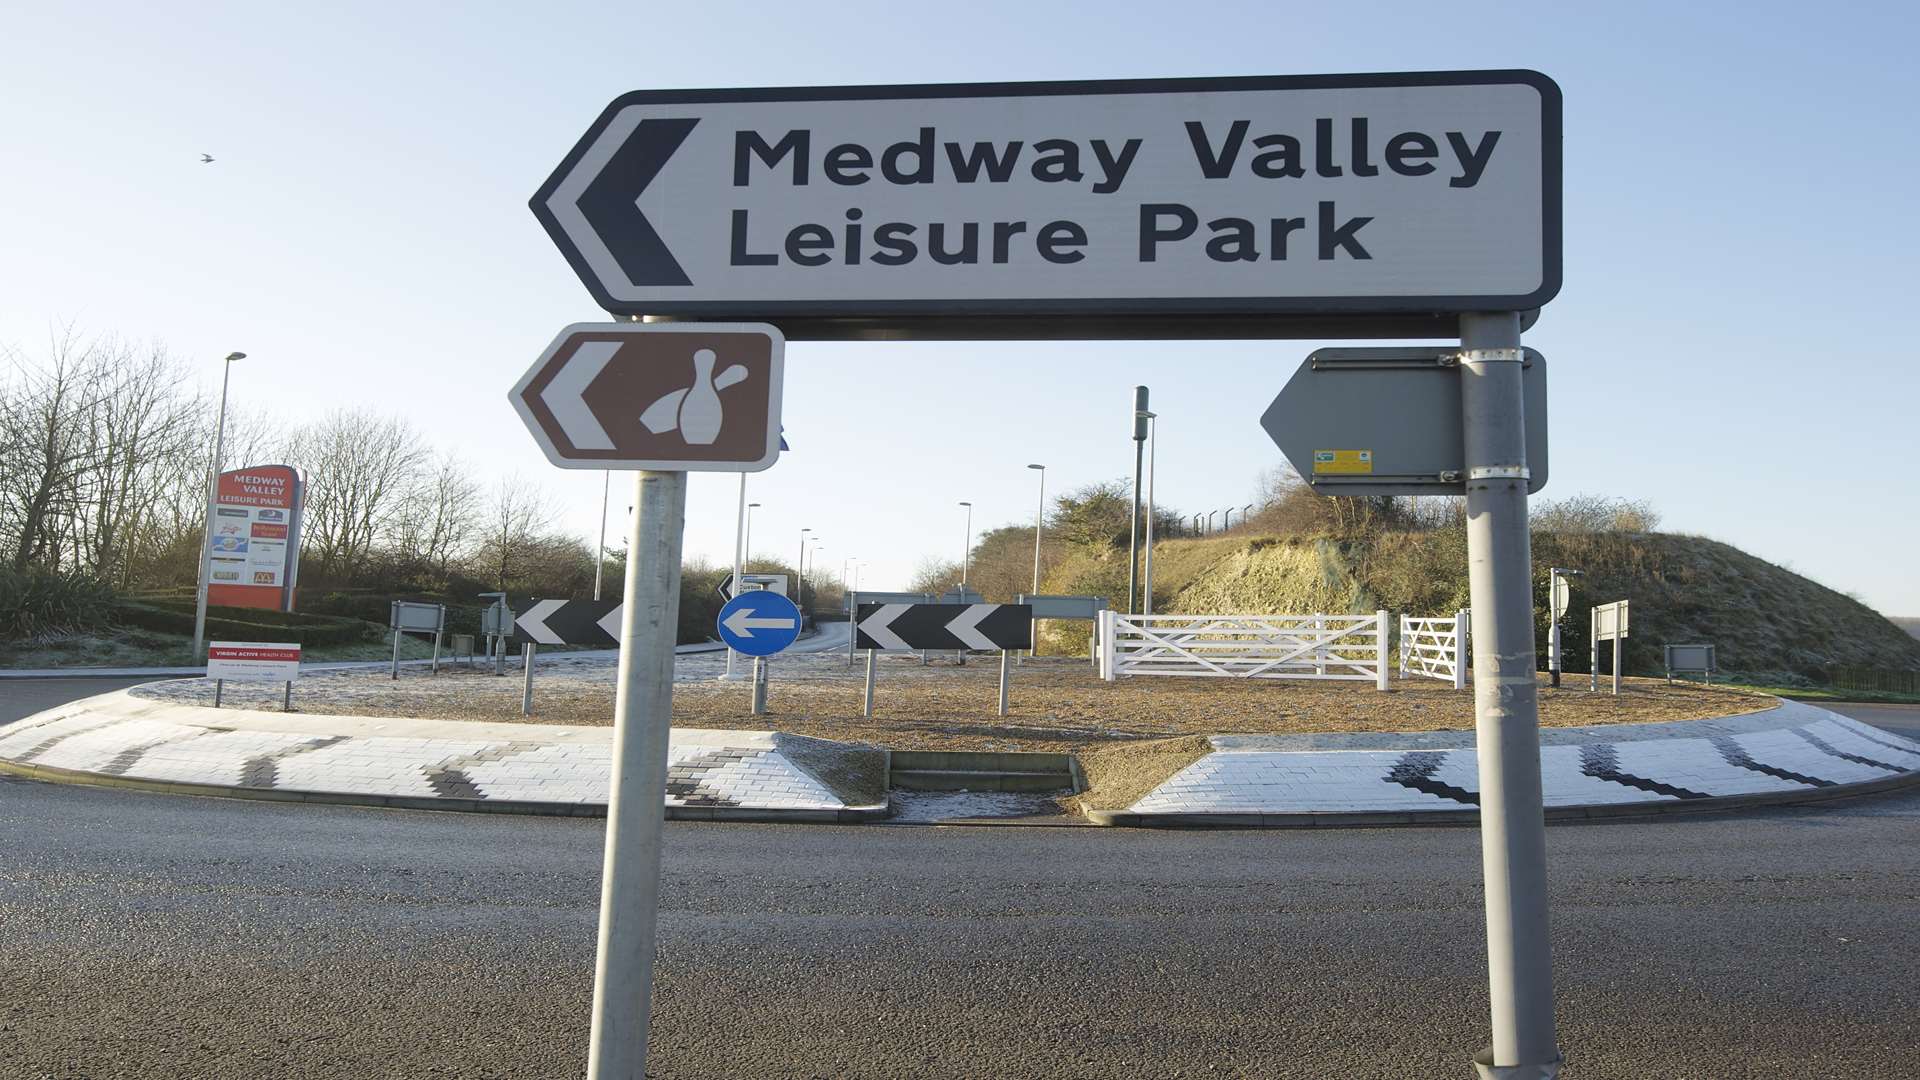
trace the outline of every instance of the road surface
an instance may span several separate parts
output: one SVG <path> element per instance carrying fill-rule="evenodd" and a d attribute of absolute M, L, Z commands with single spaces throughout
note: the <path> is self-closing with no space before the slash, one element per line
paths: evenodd
<path fill-rule="evenodd" d="M 1078 828 L 950 828 L 669 823 L 653 1063 L 656 1077 L 1465 1077 L 1486 1030 L 1477 833 L 1462 828 L 1179 833 Z M 0 780 L 0 1077 L 189 1078 L 579 1077 L 583 1073 L 602 832 L 598 821 L 325 807 L 158 795 Z M 1920 792 L 1809 807 L 1550 828 L 1561 1038 L 1572 1078 L 1919 1077 Z M 0 686 L 0 722 L 119 684 L 64 680 Z M 1920 735 L 1920 709 L 1847 707 L 1856 717 Z"/>

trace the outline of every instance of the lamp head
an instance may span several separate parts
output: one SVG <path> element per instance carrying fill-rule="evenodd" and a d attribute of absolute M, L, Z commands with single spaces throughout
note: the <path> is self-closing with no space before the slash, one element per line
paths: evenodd
<path fill-rule="evenodd" d="M 240 360 L 246 358 L 247 353 L 236 351 L 226 355 L 225 360 L 229 362 Z"/>

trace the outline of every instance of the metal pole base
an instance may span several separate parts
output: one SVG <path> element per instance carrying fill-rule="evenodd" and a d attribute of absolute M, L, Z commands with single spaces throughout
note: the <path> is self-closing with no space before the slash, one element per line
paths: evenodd
<path fill-rule="evenodd" d="M 1478 1080 L 1557 1080 L 1563 1060 L 1557 1057 L 1550 1061 L 1538 1064 L 1499 1066 L 1492 1064 L 1493 1050 L 1487 1047 L 1473 1057 L 1473 1063 Z"/>

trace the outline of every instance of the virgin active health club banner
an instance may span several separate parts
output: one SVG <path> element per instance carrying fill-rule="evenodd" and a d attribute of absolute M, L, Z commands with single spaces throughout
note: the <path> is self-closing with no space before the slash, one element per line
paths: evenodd
<path fill-rule="evenodd" d="M 212 519 L 208 602 L 213 605 L 292 611 L 295 593 L 304 485 L 294 467 L 283 465 L 249 466 L 219 475 Z"/>

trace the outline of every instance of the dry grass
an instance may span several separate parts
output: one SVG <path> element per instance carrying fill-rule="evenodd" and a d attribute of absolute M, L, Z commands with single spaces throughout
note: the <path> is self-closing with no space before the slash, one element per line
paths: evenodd
<path fill-rule="evenodd" d="M 1433 680 L 1399 681 L 1384 695 L 1368 684 L 1138 677 L 1110 684 L 1100 680 L 1081 662 L 1044 660 L 1014 669 L 1009 717 L 995 716 L 997 669 L 993 663 L 923 667 L 905 660 L 882 663 L 873 718 L 861 717 L 862 684 L 857 674 L 771 682 L 767 717 L 750 717 L 746 687 L 721 684 L 682 684 L 675 689 L 674 723 L 692 727 L 765 727 L 823 738 L 865 740 L 899 749 L 1064 751 L 1191 735 L 1447 730 L 1473 727 L 1473 695 Z M 1740 691 L 1650 680 L 1627 679 L 1621 697 L 1587 692 L 1583 679 L 1549 690 L 1543 678 L 1540 701 L 1544 727 L 1692 719 L 1754 711 L 1771 706 L 1774 699 Z"/>
<path fill-rule="evenodd" d="M 906 656 L 880 660 L 874 717 L 862 717 L 863 673 L 837 654 L 785 657 L 772 666 L 768 715 L 752 716 L 748 684 L 713 682 L 718 660 L 704 660 L 674 685 L 673 724 L 684 727 L 773 730 L 815 738 L 868 742 L 896 749 L 1069 751 L 1196 735 L 1464 730 L 1473 727 L 1473 694 L 1427 679 L 1398 682 L 1384 695 L 1369 683 L 1136 677 L 1109 684 L 1100 680 L 1084 661 L 1045 658 L 1014 667 L 1009 717 L 995 716 L 998 660 L 978 657 L 962 668 L 945 659 L 924 667 Z M 518 723 L 521 680 L 456 666 L 433 678 L 412 670 L 393 682 L 381 671 L 322 673 L 301 680 L 293 696 L 300 711 Z M 1550 727 L 1702 718 L 1765 709 L 1775 699 L 1750 692 L 1629 678 L 1621 697 L 1586 691 L 1584 678 L 1569 677 L 1565 688 L 1541 690 L 1542 723 Z M 613 669 L 602 662 L 559 663 L 538 677 L 534 723 L 604 726 L 612 722 Z M 279 708 L 278 684 L 230 684 L 230 706 Z M 203 682 L 179 682 L 142 688 L 143 695 L 198 702 L 212 692 Z"/>

